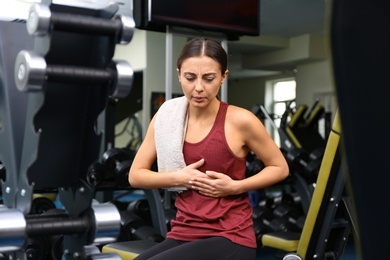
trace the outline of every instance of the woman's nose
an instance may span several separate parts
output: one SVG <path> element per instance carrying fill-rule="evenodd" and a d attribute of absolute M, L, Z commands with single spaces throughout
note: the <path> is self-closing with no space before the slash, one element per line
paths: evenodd
<path fill-rule="evenodd" d="M 197 80 L 195 84 L 195 91 L 198 92 L 202 92 L 203 90 L 202 82 L 199 80 Z"/>

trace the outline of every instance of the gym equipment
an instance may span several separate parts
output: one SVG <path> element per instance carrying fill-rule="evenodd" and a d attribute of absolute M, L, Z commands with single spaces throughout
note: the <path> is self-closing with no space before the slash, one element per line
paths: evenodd
<path fill-rule="evenodd" d="M 117 16 L 119 6 L 114 4 L 102 9 L 92 9 L 54 4 L 47 0 L 41 0 L 42 4 L 33 4 L 26 24 L 11 22 L 0 22 L 0 135 L 1 187 L 3 203 L 0 207 L 0 253 L 8 259 L 23 259 L 27 257 L 37 259 L 119 259 L 116 253 L 102 253 L 97 246 L 117 241 L 121 228 L 121 215 L 117 207 L 111 202 L 99 202 L 94 198 L 100 183 L 111 174 L 123 174 L 124 168 L 99 167 L 97 163 L 116 164 L 121 160 L 109 152 L 113 145 L 109 135 L 114 126 L 106 123 L 107 109 L 110 99 L 124 97 L 130 93 L 133 73 L 131 68 L 125 61 L 112 61 L 116 43 L 124 44 L 130 41 L 134 29 L 131 17 Z M 155 190 L 144 193 L 154 209 L 152 219 L 153 227 L 164 236 L 166 229 L 165 222 L 158 222 L 162 213 L 161 199 Z M 56 209 L 46 194 L 57 194 L 61 209 Z M 109 155 L 102 160 L 105 151 Z"/>
<path fill-rule="evenodd" d="M 128 202 L 127 208 L 126 210 L 134 213 L 140 217 L 146 222 L 151 223 L 151 209 L 150 209 L 148 201 L 145 199 L 137 199 L 139 200 L 134 200 L 129 203 Z"/>
<path fill-rule="evenodd" d="M 137 240 L 135 241 L 125 241 L 107 244 L 108 245 L 103 246 L 102 251 L 104 253 L 108 253 L 113 252 L 119 254 L 119 256 L 123 259 L 129 259 L 129 260 L 133 259 L 139 255 L 142 252 L 159 243 L 148 240 Z"/>
<path fill-rule="evenodd" d="M 115 61 L 110 64 L 108 68 L 104 69 L 71 66 L 65 65 L 47 65 L 47 64 L 44 58 L 31 51 L 22 50 L 16 58 L 15 67 L 15 80 L 17 88 L 21 91 L 42 91 L 44 88 L 45 82 L 55 82 L 68 83 L 82 86 L 88 84 L 101 85 L 105 84 L 110 86 L 111 92 L 109 95 L 115 98 L 125 98 L 130 92 L 129 84 L 131 87 L 133 76 L 133 71 L 130 65 L 124 61 Z"/>
<path fill-rule="evenodd" d="M 268 208 L 264 206 L 255 206 L 257 207 L 253 207 L 252 216 L 253 221 L 254 225 L 254 230 L 256 237 L 257 242 L 260 243 L 262 235 L 264 234 L 272 231 L 268 225 L 267 226 L 265 222 L 270 222 L 273 217 L 272 211 Z"/>
<path fill-rule="evenodd" d="M 285 129 L 291 119 L 292 115 L 296 113 L 296 103 L 294 99 L 293 101 L 289 101 L 285 102 L 286 106 L 286 108 L 280 119 L 280 123 L 279 127 L 283 129 Z M 302 106 L 303 109 L 307 109 L 307 106 Z"/>
<path fill-rule="evenodd" d="M 0 179 L 4 181 L 6 176 L 5 166 L 3 165 L 1 161 L 0 162 Z"/>
<path fill-rule="evenodd" d="M 84 34 L 103 35 L 113 36 L 118 44 L 129 44 L 134 34 L 135 23 L 133 19 L 127 16 L 121 15 L 116 15 L 111 19 L 105 19 L 100 17 L 96 17 L 66 13 L 52 12 L 48 6 L 43 4 L 35 3 L 30 8 L 27 23 L 27 30 L 30 35 L 35 36 L 44 36 L 50 34 L 52 30 L 59 31 L 67 31 Z"/>
<path fill-rule="evenodd" d="M 97 162 L 93 162 L 88 168 L 86 176 L 86 180 L 88 184 L 94 187 L 100 187 L 104 179 L 105 181 L 105 171 L 104 167 L 101 163 Z"/>
<path fill-rule="evenodd" d="M 32 238 L 27 238 L 25 248 L 26 255 L 28 255 L 30 260 L 31 259 L 49 259 L 49 253 L 46 249 L 50 247 L 50 243 L 46 237 L 36 237 Z"/>
<path fill-rule="evenodd" d="M 121 178 L 122 180 L 127 181 L 128 179 L 128 173 L 133 159 L 135 155 L 133 151 L 125 149 L 119 148 L 112 148 L 103 153 L 102 160 L 102 164 L 106 169 L 110 173 L 117 178 Z"/>
<path fill-rule="evenodd" d="M 298 208 L 288 204 L 282 204 L 278 206 L 273 210 L 273 214 L 278 217 L 289 219 L 293 219 L 291 220 L 298 219 L 301 215 L 302 217 L 302 213 Z"/>
<path fill-rule="evenodd" d="M 252 215 L 253 220 L 264 219 L 271 220 L 273 216 L 273 215 L 272 211 L 268 208 L 264 206 L 257 206 L 253 208 Z"/>
<path fill-rule="evenodd" d="M 57 208 L 54 202 L 51 198 L 44 196 L 39 196 L 35 198 L 33 198 L 30 211 L 29 214 L 41 214 L 49 210 Z"/>
<path fill-rule="evenodd" d="M 292 232 L 296 232 L 298 231 L 294 224 L 284 218 L 275 216 L 270 220 L 272 221 L 264 221 L 264 222 L 266 225 L 272 231 L 269 233 L 274 232 L 287 232 L 291 231 Z M 262 236 L 261 239 L 263 238 Z"/>
<path fill-rule="evenodd" d="M 308 183 L 314 183 L 317 178 L 318 172 L 320 167 L 323 154 L 325 148 L 319 147 L 308 154 L 304 149 L 298 148 L 292 150 L 286 153 L 285 157 L 289 165 L 291 171 L 295 173 L 301 174 Z"/>
<path fill-rule="evenodd" d="M 121 230 L 118 241 L 144 240 L 148 239 L 149 240 L 155 242 L 160 242 L 164 240 L 164 237 L 155 229 L 151 226 L 146 223 L 146 221 L 132 211 L 121 211 Z"/>
<path fill-rule="evenodd" d="M 305 220 L 302 232 L 273 232 L 262 235 L 262 245 L 292 253 L 285 255 L 291 257 L 285 259 L 328 259 L 327 257 L 334 259 L 338 259 L 342 254 L 352 226 L 351 219 L 347 205 L 342 197 L 344 188 L 344 173 L 342 167 L 343 154 L 340 151 L 340 138 L 341 133 L 340 120 L 338 114 L 336 114 L 332 130 L 327 143 L 323 159 L 308 213 Z"/>
<path fill-rule="evenodd" d="M 4 206 L 0 211 L 0 217 L 2 224 L 0 227 L 0 248 L 1 252 L 7 252 L 17 250 L 23 248 L 25 241 L 25 235 L 29 238 L 41 237 L 60 234 L 80 235 L 82 234 L 88 236 L 87 243 L 106 243 L 115 241 L 119 233 L 119 228 L 120 216 L 115 206 L 108 204 L 97 204 L 95 203 L 88 212 L 77 217 L 71 217 L 67 212 L 63 211 L 52 214 L 48 211 L 44 214 L 25 215 L 17 209 L 8 209 Z"/>
<path fill-rule="evenodd" d="M 324 138 L 320 135 L 318 128 L 318 121 L 324 116 L 325 110 L 323 106 L 320 104 L 318 99 L 307 113 L 308 106 L 304 104 L 299 105 L 298 107 L 291 107 L 296 102 L 287 102 L 285 111 L 281 117 L 279 127 L 275 124 L 274 120 L 266 110 L 263 105 L 256 105 L 252 107 L 252 112 L 269 122 L 274 130 L 278 132 L 280 139 L 281 149 L 287 152 L 294 149 L 304 149 L 309 152 L 320 147 L 324 147 L 326 142 Z"/>
<path fill-rule="evenodd" d="M 298 148 L 298 147 L 295 141 L 291 139 L 292 137 L 287 134 L 284 128 L 281 128 L 276 125 L 274 121 L 271 117 L 270 115 L 263 105 L 254 105 L 251 110 L 253 113 L 261 118 L 266 119 L 271 124 L 272 128 L 278 132 L 280 139 L 281 150 L 288 152 L 292 149 Z"/>
<path fill-rule="evenodd" d="M 303 222 L 305 218 L 303 211 L 300 205 L 288 204 L 282 202 L 282 198 L 277 199 L 279 200 L 274 199 L 272 203 L 269 199 L 262 200 L 257 206 L 253 207 L 252 217 L 254 224 L 254 229 L 258 244 L 261 245 L 261 240 L 263 235 L 272 232 L 285 232 L 289 231 L 294 232 L 300 232 L 303 226 Z"/>
<path fill-rule="evenodd" d="M 301 231 L 306 217 L 302 210 L 298 207 L 294 206 L 290 204 L 282 204 L 278 206 L 273 210 L 273 215 L 286 220 L 293 225 L 292 226 L 289 230 L 293 231 L 293 230 L 297 231 Z"/>
<path fill-rule="evenodd" d="M 263 235 L 272 232 L 286 231 L 299 232 L 302 230 L 306 212 L 304 212 L 299 194 L 291 188 L 291 183 L 284 183 L 282 184 L 275 185 L 268 188 L 256 191 L 258 195 L 259 200 L 252 210 L 252 217 L 254 224 L 254 229 L 258 245 L 261 246 L 261 240 Z"/>
<path fill-rule="evenodd" d="M 135 152 L 125 148 L 116 148 L 114 147 L 104 152 L 100 161 L 93 162 L 89 167 L 87 171 L 86 177 L 87 183 L 94 186 L 96 190 L 110 190 L 127 189 L 131 188 L 128 182 L 128 173 L 130 169 L 135 153 Z"/>
<path fill-rule="evenodd" d="M 278 132 L 280 137 L 281 146 L 280 149 L 286 158 L 288 153 L 292 154 L 300 151 L 300 147 L 296 146 L 296 142 L 286 133 L 286 129 L 277 126 L 263 105 L 256 105 L 252 107 L 252 112 L 259 117 L 267 120 L 271 124 L 272 128 Z M 312 187 L 308 183 L 304 177 L 304 176 L 290 169 L 290 174 L 288 178 L 281 183 L 287 186 L 292 186 L 296 191 L 305 213 L 307 212 L 312 194 Z M 253 155 L 249 154 L 247 160 L 247 175 L 249 176 L 259 170 L 263 167 L 262 163 L 256 158 Z M 286 117 L 288 113 L 286 111 L 282 118 L 282 122 L 287 121 Z"/>
<path fill-rule="evenodd" d="M 325 110 L 323 106 L 317 100 L 309 111 L 309 112 L 305 117 L 305 113 L 308 109 L 307 105 L 301 105 L 297 107 L 292 115 L 290 121 L 286 123 L 285 130 L 286 133 L 294 143 L 296 148 L 302 148 L 309 152 L 309 153 L 315 149 L 319 147 L 325 147 L 326 141 L 320 134 L 318 128 L 318 122 L 324 114 Z"/>
<path fill-rule="evenodd" d="M 351 197 L 354 215 L 359 231 L 354 237 L 358 259 L 388 259 L 390 225 L 388 219 L 389 204 L 378 198 L 389 198 L 390 194 L 388 168 L 389 170 L 389 140 L 390 126 L 386 121 L 388 117 L 388 72 L 390 56 L 388 49 L 390 41 L 389 29 L 388 15 L 390 11 L 390 6 L 388 2 L 375 0 L 368 2 L 360 0 L 345 0 L 341 1 L 333 1 L 330 9 L 329 42 L 334 79 L 335 89 L 341 117 L 341 125 L 345 135 L 343 139 L 347 161 L 345 167 L 348 172 L 348 191 Z M 366 19 L 361 19 L 363 15 Z"/>

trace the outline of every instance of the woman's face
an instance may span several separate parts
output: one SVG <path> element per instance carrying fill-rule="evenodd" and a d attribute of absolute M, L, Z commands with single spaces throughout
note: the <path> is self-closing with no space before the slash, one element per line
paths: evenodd
<path fill-rule="evenodd" d="M 192 105 L 199 106 L 204 106 L 208 104 L 215 99 L 217 95 L 222 84 L 226 78 L 228 71 L 225 71 L 222 75 L 219 63 L 209 57 L 205 56 L 200 56 L 198 57 L 192 57 L 184 60 L 178 73 L 178 77 L 182 87 L 184 94 Z"/>

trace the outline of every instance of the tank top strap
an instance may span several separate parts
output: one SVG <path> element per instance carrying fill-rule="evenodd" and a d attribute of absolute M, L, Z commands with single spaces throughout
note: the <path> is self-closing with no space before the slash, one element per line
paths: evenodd
<path fill-rule="evenodd" d="M 224 125 L 227 111 L 228 105 L 227 103 L 221 101 L 220 103 L 220 107 L 215 121 L 215 127 L 219 129 L 224 129 Z"/>

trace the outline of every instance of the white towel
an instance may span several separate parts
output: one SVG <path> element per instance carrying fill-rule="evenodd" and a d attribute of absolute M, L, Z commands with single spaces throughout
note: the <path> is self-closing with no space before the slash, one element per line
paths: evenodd
<path fill-rule="evenodd" d="M 188 102 L 186 96 L 175 98 L 165 101 L 158 110 L 154 127 L 155 139 L 157 155 L 158 172 L 166 172 L 175 171 L 183 168 L 186 166 L 183 153 L 183 148 L 188 116 L 187 117 Z M 172 187 L 167 190 L 174 191 L 182 191 L 187 189 L 184 187 Z"/>

